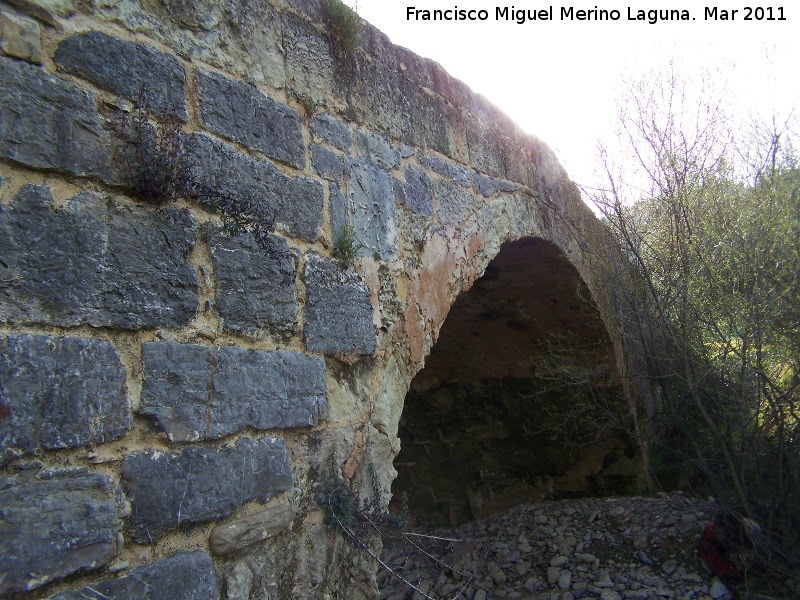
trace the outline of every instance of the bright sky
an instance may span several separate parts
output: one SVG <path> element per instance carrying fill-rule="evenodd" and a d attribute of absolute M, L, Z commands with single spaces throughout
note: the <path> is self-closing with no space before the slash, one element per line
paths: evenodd
<path fill-rule="evenodd" d="M 745 20 L 744 4 L 722 4 L 719 8 L 738 9 L 732 21 L 704 20 L 704 5 L 663 1 L 657 4 L 635 0 L 571 5 L 575 8 L 617 10 L 620 14 L 619 21 L 561 21 L 560 10 L 570 4 L 552 4 L 554 20 L 520 23 L 495 19 L 497 7 L 514 6 L 471 0 L 456 1 L 426 0 L 357 0 L 358 13 L 398 44 L 440 63 L 446 70 L 500 107 L 523 129 L 550 144 L 574 180 L 592 185 L 596 139 L 611 144 L 616 113 L 615 100 L 620 95 L 622 76 L 631 77 L 664 67 L 674 58 L 687 72 L 709 70 L 718 74 L 712 86 L 727 89 L 731 104 L 743 118 L 755 109 L 768 116 L 775 112 L 784 119 L 800 102 L 800 6 L 787 2 L 781 10 L 774 4 L 771 15 L 787 20 L 759 20 Z M 406 20 L 409 5 L 419 9 L 485 9 L 490 17 L 485 21 L 440 21 Z M 628 20 L 629 4 L 634 17 L 638 11 L 661 7 L 686 7 L 693 21 L 664 21 L 653 24 Z M 514 9 L 549 9 L 550 4 L 519 0 Z M 344 0 L 353 7 L 356 0 Z"/>

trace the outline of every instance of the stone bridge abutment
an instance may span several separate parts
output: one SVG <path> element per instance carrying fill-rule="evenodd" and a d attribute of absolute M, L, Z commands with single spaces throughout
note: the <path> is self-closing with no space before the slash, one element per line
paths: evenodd
<path fill-rule="evenodd" d="M 639 395 L 602 271 L 608 263 L 603 230 L 545 143 L 520 131 L 505 115 L 435 64 L 393 44 L 373 27 L 365 26 L 359 47 L 347 54 L 335 51 L 320 0 L 234 0 L 230 2 L 16 0 L 0 3 L 0 596 L 41 599 L 168 597 L 174 599 L 377 598 L 373 561 L 331 525 L 318 499 L 333 484 L 381 508 L 406 491 L 421 523 L 456 523 L 549 495 L 619 492 L 637 484 L 637 444 L 613 431 L 611 420 L 638 425 Z M 251 234 L 231 235 L 222 224 L 223 216 L 190 195 L 161 205 L 134 189 L 139 172 L 121 157 L 136 144 L 119 126 L 135 116 L 141 87 L 148 89 L 146 133 L 177 125 L 184 173 L 205 194 L 240 207 L 258 203 L 276 222 L 267 253 Z M 352 234 L 357 256 L 345 267 L 337 261 L 343 232 Z"/>

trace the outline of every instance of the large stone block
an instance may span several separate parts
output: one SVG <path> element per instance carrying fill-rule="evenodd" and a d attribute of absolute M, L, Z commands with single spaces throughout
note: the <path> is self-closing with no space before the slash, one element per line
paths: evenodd
<path fill-rule="evenodd" d="M 348 153 L 352 145 L 352 136 L 349 129 L 346 124 L 335 119 L 326 113 L 315 114 L 311 124 L 311 132 L 313 137 L 319 141 L 324 141 L 331 145 Z"/>
<path fill-rule="evenodd" d="M 37 474 L 26 472 L 10 478 L 0 478 L 0 595 L 33 589 L 76 572 L 90 571 L 102 567 L 118 554 L 118 519 L 124 508 L 117 484 L 107 476 L 79 471 L 65 471 L 47 470 Z"/>
<path fill-rule="evenodd" d="M 283 16 L 282 39 L 286 60 L 287 87 L 320 103 L 327 102 L 332 96 L 333 62 L 328 40 L 322 36 L 313 24 L 307 20 L 288 14 Z"/>
<path fill-rule="evenodd" d="M 211 557 L 203 551 L 178 552 L 170 557 L 139 567 L 126 576 L 91 584 L 78 591 L 61 592 L 49 600 L 216 600 L 220 598 L 219 580 Z"/>
<path fill-rule="evenodd" d="M 246 83 L 231 80 L 211 72 L 197 71 L 197 84 L 201 123 L 213 131 L 273 158 L 301 168 L 305 166 L 305 152 L 299 114 L 288 106 L 277 103 Z"/>
<path fill-rule="evenodd" d="M 296 515 L 295 511 L 289 505 L 278 505 L 261 512 L 241 518 L 214 528 L 209 537 L 209 543 L 212 553 L 216 555 L 226 555 L 263 541 L 278 533 L 289 529 Z"/>
<path fill-rule="evenodd" d="M 372 307 L 369 300 L 369 288 L 354 271 L 341 271 L 336 262 L 310 252 L 305 256 L 304 278 L 306 285 L 306 297 L 304 336 L 307 347 L 311 350 L 332 354 L 355 352 L 362 355 L 371 355 L 376 349 L 376 337 L 373 325 Z"/>
<path fill-rule="evenodd" d="M 459 226 L 467 219 L 469 215 L 476 213 L 480 206 L 476 197 L 467 190 L 446 181 L 436 181 L 434 186 L 437 203 L 437 215 L 441 223 L 445 225 Z"/>
<path fill-rule="evenodd" d="M 0 156 L 30 167 L 58 170 L 81 176 L 95 176 L 105 179 L 109 176 L 110 139 L 101 125 L 93 94 L 83 91 L 73 84 L 50 76 L 43 68 L 0 56 Z"/>
<path fill-rule="evenodd" d="M 311 145 L 311 154 L 312 164 L 316 172 L 321 176 L 333 182 L 340 182 L 344 171 L 343 161 L 342 158 L 324 147 L 316 145 Z"/>
<path fill-rule="evenodd" d="M 279 250 L 280 256 L 270 256 L 255 240 L 252 235 L 231 236 L 217 229 L 210 234 L 210 246 L 217 282 L 216 306 L 223 320 L 224 329 L 261 339 L 265 334 L 288 336 L 295 330 L 298 311 L 295 278 L 291 276 L 291 283 L 286 285 L 283 273 L 295 273 L 288 245 L 283 238 L 273 236 L 274 246 Z"/>
<path fill-rule="evenodd" d="M 397 253 L 398 235 L 396 222 L 392 178 L 387 171 L 382 170 L 366 162 L 346 157 L 347 181 L 347 194 L 350 201 L 349 208 L 350 225 L 353 229 L 355 241 L 363 245 L 360 255 L 376 255 L 383 260 L 393 260 Z"/>
<path fill-rule="evenodd" d="M 394 147 L 383 137 L 373 132 L 362 129 L 356 130 L 356 140 L 359 156 L 382 169 L 390 170 L 399 165 L 400 159 L 400 152 Z"/>
<path fill-rule="evenodd" d="M 326 396 L 325 364 L 321 358 L 288 350 L 254 351 L 232 346 L 216 347 L 184 344 L 148 343 L 142 346 L 144 379 L 140 412 L 156 417 L 171 441 L 190 441 L 219 438 L 240 431 L 246 427 L 262 429 L 305 427 L 314 425 L 327 413 Z"/>
<path fill-rule="evenodd" d="M 471 183 L 470 172 L 467 168 L 439 158 L 435 156 L 421 155 L 417 156 L 422 165 L 432 170 L 443 177 L 463 187 L 470 187 Z"/>
<path fill-rule="evenodd" d="M 0 335 L 0 459 L 14 451 L 31 452 L 39 448 L 52 449 L 76 447 L 89 443 L 99 444 L 120 436 L 131 427 L 131 415 L 125 392 L 126 373 L 111 343 L 101 340 L 29 335 Z"/>
<path fill-rule="evenodd" d="M 89 193 L 79 195 L 57 208 L 47 186 L 25 185 L 9 206 L 0 206 L 0 277 L 9 284 L 0 289 L 0 322 L 19 323 L 41 323 L 63 326 L 89 325 L 119 327 L 128 329 L 183 326 L 194 316 L 198 303 L 196 274 L 187 260 L 196 238 L 196 223 L 188 211 L 172 209 L 156 211 L 108 203 Z"/>
<path fill-rule="evenodd" d="M 264 503 L 276 494 L 291 488 L 292 480 L 286 449 L 281 441 L 265 438 L 255 441 L 248 438 L 240 438 L 235 446 L 220 449 L 191 447 L 180 453 L 150 451 L 129 455 L 122 462 L 121 471 L 132 510 L 129 522 L 133 540 L 139 543 L 154 543 L 162 533 L 178 525 L 204 522 L 229 516 L 239 505 L 254 500 Z"/>
<path fill-rule="evenodd" d="M 425 172 L 419 169 L 412 167 L 406 167 L 404 170 L 405 192 L 406 204 L 414 213 L 430 217 L 433 217 L 432 194 L 432 189 L 430 180 Z"/>
<path fill-rule="evenodd" d="M 229 145 L 202 134 L 194 134 L 188 137 L 186 145 L 189 159 L 194 166 L 194 177 L 213 190 L 243 198 L 261 198 L 270 208 L 276 222 L 285 225 L 290 235 L 309 241 L 316 241 L 322 221 L 323 189 L 320 182 L 310 178 L 286 176 L 268 161 L 261 161 L 237 152 Z"/>
<path fill-rule="evenodd" d="M 59 44 L 54 56 L 54 61 L 59 68 L 68 73 L 82 77 L 119 95 L 132 99 L 139 98 L 140 89 L 144 87 L 145 101 L 155 112 L 163 116 L 174 114 L 185 121 L 187 117 L 184 95 L 185 73 L 179 62 L 173 57 L 146 45 L 125 41 L 98 31 L 91 31 L 70 36 Z"/>

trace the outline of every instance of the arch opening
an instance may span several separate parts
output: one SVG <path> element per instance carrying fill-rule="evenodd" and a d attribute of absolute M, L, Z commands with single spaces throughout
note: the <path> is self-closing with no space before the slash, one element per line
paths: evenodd
<path fill-rule="evenodd" d="M 394 462 L 398 474 L 392 488 L 395 503 L 406 493 L 417 525 L 452 526 L 486 516 L 526 502 L 567 497 L 631 493 L 640 487 L 640 469 L 635 444 L 622 433 L 628 412 L 610 337 L 585 285 L 575 268 L 554 244 L 536 237 L 505 243 L 479 280 L 455 300 L 423 369 L 414 378 L 406 397 L 399 427 L 401 449 Z"/>

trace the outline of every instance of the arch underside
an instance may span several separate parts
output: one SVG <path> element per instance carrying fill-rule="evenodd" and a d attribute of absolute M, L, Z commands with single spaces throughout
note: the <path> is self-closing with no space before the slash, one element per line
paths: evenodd
<path fill-rule="evenodd" d="M 483 517 L 524 502 L 562 497 L 631 492 L 637 487 L 639 470 L 633 444 L 622 432 L 628 406 L 618 374 L 613 345 L 587 288 L 576 270 L 555 244 L 536 237 L 505 243 L 479 280 L 454 302 L 423 369 L 414 378 L 406 398 L 399 427 L 401 450 L 394 463 L 398 473 L 392 489 L 395 502 L 405 493 L 420 525 L 452 525 Z"/>

